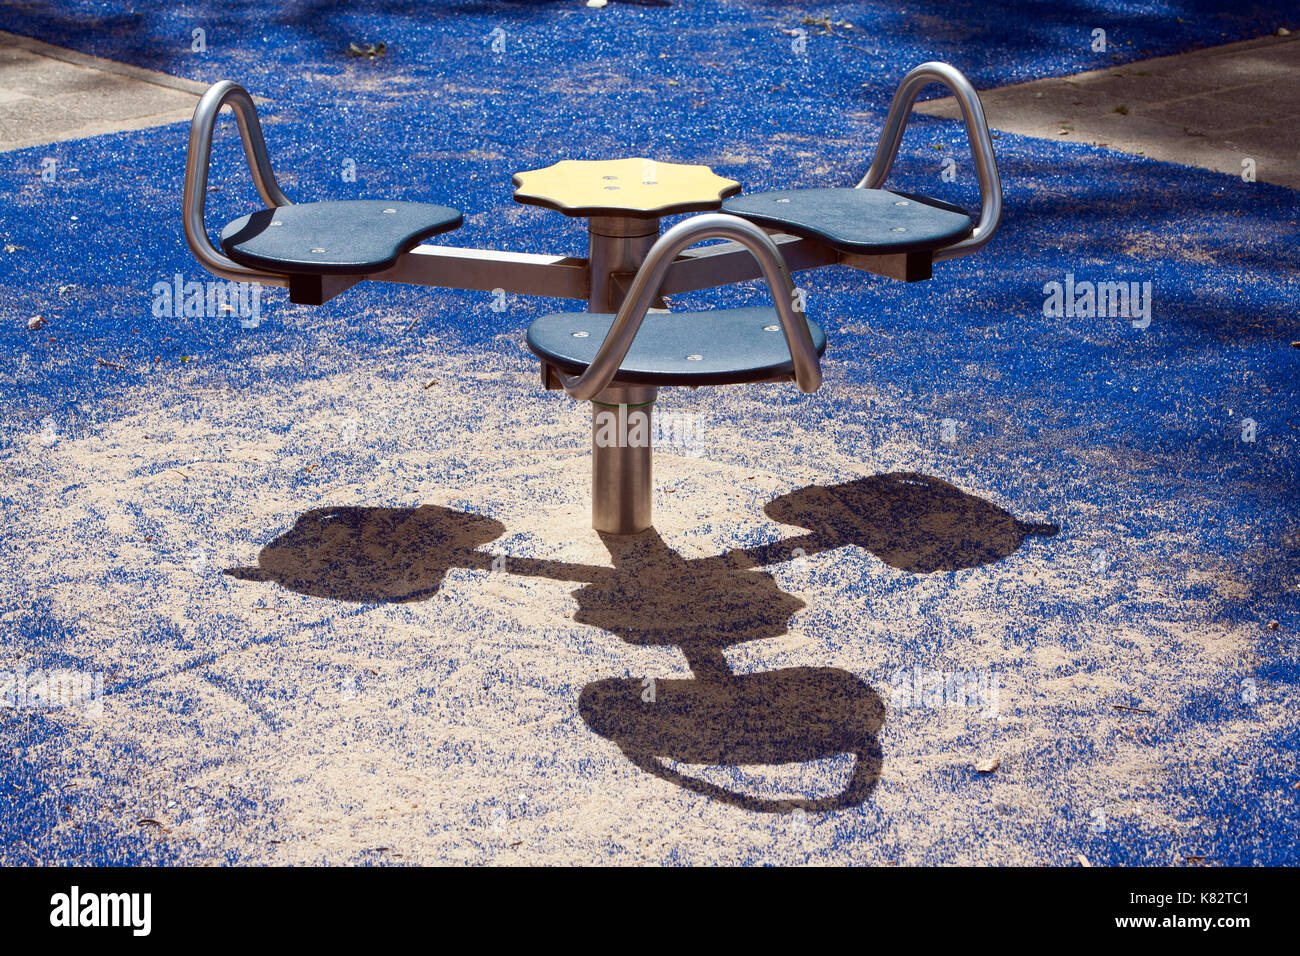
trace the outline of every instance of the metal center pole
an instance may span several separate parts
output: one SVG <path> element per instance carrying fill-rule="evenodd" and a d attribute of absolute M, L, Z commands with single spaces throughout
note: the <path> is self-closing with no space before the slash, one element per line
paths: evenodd
<path fill-rule="evenodd" d="M 615 386 L 605 389 L 592 401 L 592 504 L 593 526 L 597 531 L 614 534 L 636 534 L 651 527 L 652 475 L 651 416 L 658 389 L 652 386 Z M 590 287 L 588 312 L 613 314 L 621 306 L 623 295 L 610 280 L 611 274 L 636 272 L 659 235 L 659 220 L 615 217 L 593 217 L 589 219 L 589 263 Z"/>

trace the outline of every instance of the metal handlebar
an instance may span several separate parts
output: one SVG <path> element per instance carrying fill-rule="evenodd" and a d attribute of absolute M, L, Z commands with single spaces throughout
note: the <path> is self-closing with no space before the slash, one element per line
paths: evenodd
<path fill-rule="evenodd" d="M 556 372 L 565 390 L 577 400 L 590 400 L 606 389 L 614 379 L 674 259 L 682 250 L 704 239 L 721 238 L 734 241 L 745 247 L 755 258 L 771 292 L 793 363 L 796 385 L 805 393 L 815 392 L 820 386 L 822 378 L 819 360 L 806 322 L 793 309 L 794 289 L 789 270 L 776 245 L 761 228 L 746 220 L 723 214 L 704 214 L 687 219 L 665 232 L 650 249 L 592 363 L 579 377 Z"/>
<path fill-rule="evenodd" d="M 893 98 L 871 166 L 858 184 L 857 188 L 879 188 L 890 172 L 915 100 L 922 88 L 932 82 L 938 82 L 952 91 L 961 110 L 977 171 L 982 202 L 980 222 L 967 238 L 934 253 L 934 260 L 943 260 L 969 254 L 981 248 L 990 240 L 1000 221 L 1002 206 L 1002 194 L 1000 178 L 990 136 L 979 96 L 965 75 L 949 64 L 931 60 L 916 67 L 904 77 Z"/>
<path fill-rule="evenodd" d="M 273 172 L 253 100 L 244 88 L 230 81 L 221 81 L 210 87 L 200 99 L 196 107 L 190 130 L 183 194 L 183 222 L 186 241 L 192 253 L 207 270 L 221 277 L 238 281 L 254 281 L 269 285 L 288 286 L 288 277 L 260 272 L 235 263 L 213 245 L 207 233 L 204 219 L 209 163 L 215 123 L 221 108 L 227 104 L 231 107 L 238 125 L 248 166 L 259 195 L 269 209 L 292 204 L 279 187 Z"/>

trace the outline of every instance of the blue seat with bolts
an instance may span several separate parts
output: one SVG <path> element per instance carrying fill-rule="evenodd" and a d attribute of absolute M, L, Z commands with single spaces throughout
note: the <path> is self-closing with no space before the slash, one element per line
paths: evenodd
<path fill-rule="evenodd" d="M 392 266 L 399 256 L 427 238 L 460 227 L 463 215 L 454 208 L 434 204 L 380 200 L 363 200 L 293 204 L 279 188 L 271 167 L 253 99 L 241 86 L 227 80 L 212 85 L 200 100 L 191 129 L 185 180 L 183 209 L 185 236 L 192 252 L 209 271 L 226 278 L 290 287 L 294 301 L 312 301 L 295 294 L 311 288 L 295 277 L 351 276 L 357 279 Z M 267 208 L 230 222 L 221 233 L 221 252 L 209 240 L 204 221 L 207 176 L 215 120 L 222 106 L 233 109 L 254 183 Z"/>
<path fill-rule="evenodd" d="M 900 84 L 891 103 L 872 164 L 856 187 L 794 189 L 742 195 L 724 201 L 723 211 L 752 221 L 770 231 L 815 240 L 846 254 L 876 256 L 896 253 L 929 252 L 936 261 L 972 253 L 989 241 L 1001 216 L 1001 183 L 979 96 L 963 74 L 948 64 L 929 61 L 911 70 Z M 982 205 L 978 223 L 960 207 L 925 196 L 880 189 L 892 167 L 911 108 L 920 90 L 933 81 L 948 87 L 954 94 L 963 116 L 979 181 Z"/>
<path fill-rule="evenodd" d="M 969 236 L 974 226 L 969 214 L 958 207 L 929 198 L 879 189 L 843 187 L 784 190 L 737 197 L 723 203 L 725 211 L 787 234 L 818 240 L 844 252 L 866 255 L 934 250 Z"/>
<path fill-rule="evenodd" d="M 351 275 L 372 273 L 393 266 L 399 255 L 428 237 L 457 228 L 462 222 L 462 214 L 454 208 L 423 203 L 372 201 L 319 202 L 290 205 L 255 212 L 232 221 L 221 231 L 221 246 L 233 261 L 256 269 L 302 275 Z"/>
<path fill-rule="evenodd" d="M 582 312 L 554 313 L 534 321 L 527 332 L 527 344 L 566 391 L 579 400 L 592 400 L 608 389 L 626 386 L 693 386 L 792 381 L 804 392 L 816 391 L 822 381 L 819 360 L 827 345 L 823 329 L 799 311 L 790 273 L 776 245 L 762 230 L 741 218 L 720 214 L 703 214 L 687 220 L 668 230 L 656 241 L 640 267 L 617 315 Z M 732 239 L 754 255 L 774 300 L 773 307 L 747 307 L 683 313 L 647 312 L 659 293 L 667 269 L 677 254 L 690 245 L 711 238 Z"/>
<path fill-rule="evenodd" d="M 793 361 L 774 308 L 729 308 L 706 312 L 652 313 L 646 316 L 614 379 L 621 384 L 706 386 L 789 379 L 793 374 Z M 616 317 L 610 314 L 575 312 L 548 315 L 532 323 L 527 334 L 528 347 L 543 361 L 570 375 L 580 375 L 594 360 Z M 823 355 L 827 343 L 823 330 L 814 321 L 805 319 L 817 356 Z"/>

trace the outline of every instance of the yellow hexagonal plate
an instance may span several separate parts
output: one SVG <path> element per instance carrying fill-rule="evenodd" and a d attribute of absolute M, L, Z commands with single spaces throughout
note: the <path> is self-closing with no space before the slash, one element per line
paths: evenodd
<path fill-rule="evenodd" d="M 642 158 L 629 158 L 620 160 L 590 161 L 563 160 L 545 168 L 516 173 L 513 177 L 516 202 L 555 209 L 572 216 L 613 216 L 653 218 L 680 213 L 718 209 L 722 200 L 740 191 L 741 183 L 718 176 L 707 166 L 670 163 Z"/>

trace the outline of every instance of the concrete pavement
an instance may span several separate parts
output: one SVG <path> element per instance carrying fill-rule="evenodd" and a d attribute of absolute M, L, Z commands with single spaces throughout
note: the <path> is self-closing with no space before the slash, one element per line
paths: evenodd
<path fill-rule="evenodd" d="M 1082 142 L 1233 175 L 1253 175 L 1255 179 L 1300 190 L 1300 35 L 1292 34 L 1246 41 L 1064 77 L 1039 80 L 985 91 L 980 94 L 990 126 L 1008 132 L 1048 139 Z M 917 105 L 920 112 L 947 118 L 959 117 L 955 101 L 949 97 Z"/>

